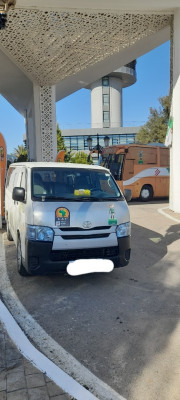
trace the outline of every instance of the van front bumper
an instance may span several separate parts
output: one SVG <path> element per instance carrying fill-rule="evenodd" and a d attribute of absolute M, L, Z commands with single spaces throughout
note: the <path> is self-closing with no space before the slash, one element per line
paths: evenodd
<path fill-rule="evenodd" d="M 119 267 L 123 267 L 127 265 L 130 260 L 131 246 L 131 239 L 129 235 L 128 237 L 118 238 L 118 245 L 113 247 L 89 248 L 85 249 L 61 250 L 52 250 L 52 242 L 44 242 L 26 241 L 26 253 L 24 263 L 24 265 L 28 272 L 33 275 L 36 274 L 65 273 L 69 261 L 73 261 L 79 259 L 89 259 L 93 258 L 107 259 L 111 260 L 114 264 L 115 268 Z"/>

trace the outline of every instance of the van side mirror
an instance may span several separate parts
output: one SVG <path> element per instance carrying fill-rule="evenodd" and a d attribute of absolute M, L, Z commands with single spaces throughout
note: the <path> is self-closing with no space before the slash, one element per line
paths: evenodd
<path fill-rule="evenodd" d="M 127 202 L 130 202 L 132 198 L 132 193 L 131 189 L 124 189 L 124 196 Z"/>
<path fill-rule="evenodd" d="M 20 187 L 14 187 L 13 190 L 12 194 L 12 198 L 14 201 L 18 201 L 23 202 L 25 198 L 25 189 Z"/>

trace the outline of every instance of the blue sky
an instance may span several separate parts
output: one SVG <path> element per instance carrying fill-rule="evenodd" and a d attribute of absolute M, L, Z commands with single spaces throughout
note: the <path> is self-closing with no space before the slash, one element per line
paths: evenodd
<path fill-rule="evenodd" d="M 148 118 L 150 107 L 159 108 L 158 98 L 165 96 L 169 93 L 170 79 L 169 75 L 170 55 L 170 43 L 167 42 L 138 59 L 136 68 L 137 74 L 137 82 L 133 85 L 123 90 L 123 126 L 137 126 L 145 124 Z M 83 89 L 75 93 L 58 102 L 56 109 L 56 114 L 57 120 L 61 129 L 75 129 L 91 128 L 90 90 Z M 12 153 L 17 146 L 23 144 L 23 135 L 25 132 L 24 118 L 0 95 L 0 131 L 5 138 L 7 147 L 8 154 Z"/>

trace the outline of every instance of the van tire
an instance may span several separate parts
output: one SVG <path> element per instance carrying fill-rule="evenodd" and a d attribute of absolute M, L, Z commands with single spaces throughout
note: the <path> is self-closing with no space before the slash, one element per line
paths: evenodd
<path fill-rule="evenodd" d="M 9 241 L 13 241 L 13 236 L 12 238 L 11 232 L 9 227 L 9 223 L 7 219 L 6 226 L 7 238 Z"/>
<path fill-rule="evenodd" d="M 144 185 L 141 190 L 140 195 L 139 197 L 141 201 L 146 202 L 152 200 L 153 196 L 153 190 L 151 185 Z"/>
<path fill-rule="evenodd" d="M 29 275 L 23 264 L 22 259 L 21 244 L 20 235 L 18 235 L 17 246 L 17 261 L 18 271 L 21 276 L 27 276 Z"/>

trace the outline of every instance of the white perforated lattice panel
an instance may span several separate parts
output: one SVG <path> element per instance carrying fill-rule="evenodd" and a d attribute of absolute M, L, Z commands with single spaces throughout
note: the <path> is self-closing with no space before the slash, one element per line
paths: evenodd
<path fill-rule="evenodd" d="M 54 160 L 53 147 L 53 134 L 55 134 L 54 129 L 54 102 L 55 100 L 53 95 L 53 91 L 52 87 L 49 87 L 45 86 L 40 88 L 40 108 L 41 130 L 41 139 L 42 157 L 42 161 L 50 161 Z"/>
<path fill-rule="evenodd" d="M 5 51 L 19 66 L 29 76 L 31 80 L 39 85 L 52 85 L 97 63 L 149 35 L 157 32 L 170 24 L 171 15 L 161 14 L 125 14 L 105 12 L 99 12 L 95 13 L 91 12 L 73 10 L 69 11 L 56 11 L 24 10 L 15 9 L 8 12 L 8 22 L 5 30 L 0 31 L 0 44 Z"/>

